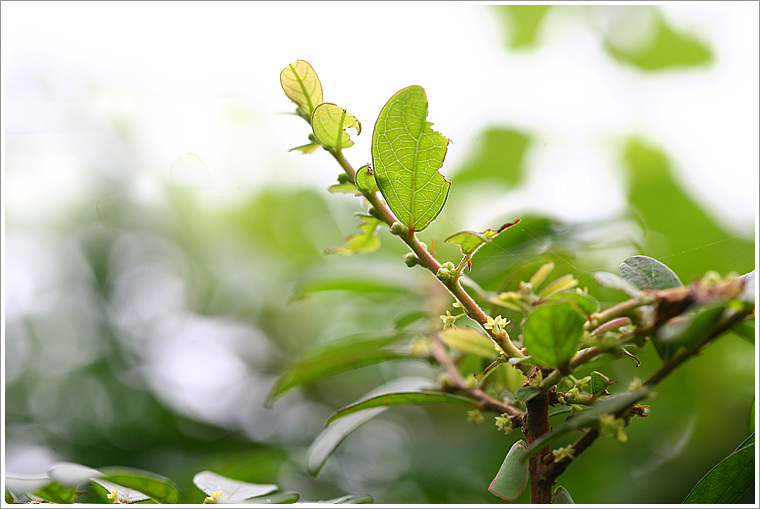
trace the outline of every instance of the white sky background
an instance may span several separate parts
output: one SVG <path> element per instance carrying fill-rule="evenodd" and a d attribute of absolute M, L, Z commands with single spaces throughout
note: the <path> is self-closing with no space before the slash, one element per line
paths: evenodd
<path fill-rule="evenodd" d="M 622 204 L 617 190 L 608 200 L 600 200 L 598 189 L 617 185 L 619 154 L 615 142 L 632 133 L 640 133 L 666 151 L 693 192 L 716 208 L 737 233 L 753 229 L 758 177 L 758 6 L 755 2 L 671 3 L 663 6 L 669 22 L 706 40 L 716 55 L 713 65 L 683 72 L 644 73 L 615 62 L 605 53 L 588 17 L 565 10 L 550 11 L 538 50 L 511 54 L 503 49 L 504 32 L 487 7 L 461 3 L 264 2 L 6 2 L 2 4 L 2 47 L 4 64 L 7 210 L 29 222 L 45 222 L 91 187 L 93 170 L 112 176 L 128 171 L 137 187 L 150 189 L 176 158 L 190 151 L 199 155 L 211 171 L 216 192 L 229 197 L 271 180 L 324 185 L 334 180 L 335 164 L 324 154 L 306 157 L 286 150 L 305 141 L 308 126 L 298 118 L 276 114 L 294 109 L 279 87 L 278 74 L 289 62 L 304 58 L 315 67 L 323 83 L 326 101 L 336 102 L 362 121 L 364 130 L 346 156 L 357 166 L 369 161 L 369 146 L 374 120 L 385 102 L 396 90 L 415 83 L 426 87 L 434 127 L 452 140 L 442 173 L 449 175 L 476 150 L 477 134 L 490 124 L 511 127 L 534 134 L 534 150 L 527 155 L 531 178 L 526 188 L 510 196 L 505 208 L 533 207 L 569 219 L 589 219 L 612 213 Z M 109 134 L 97 129 L 116 117 L 137 132 L 134 152 L 109 163 Z"/>

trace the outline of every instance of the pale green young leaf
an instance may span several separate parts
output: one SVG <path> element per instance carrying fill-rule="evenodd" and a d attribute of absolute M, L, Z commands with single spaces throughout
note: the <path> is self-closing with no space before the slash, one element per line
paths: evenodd
<path fill-rule="evenodd" d="M 517 440 L 510 449 L 501 466 L 497 474 L 488 488 L 491 493 L 505 500 L 515 500 L 521 495 L 528 481 L 529 468 L 529 464 L 526 460 L 527 445 L 523 440 Z"/>
<path fill-rule="evenodd" d="M 462 352 L 467 353 L 488 359 L 495 357 L 497 353 L 494 342 L 489 338 L 483 334 L 475 330 L 467 328 L 448 328 L 441 333 L 440 337 L 445 344 Z"/>
<path fill-rule="evenodd" d="M 577 351 L 583 334 L 583 327 L 585 320 L 574 303 L 564 302 L 559 304 L 539 306 L 525 321 L 523 333 L 525 347 L 532 358 L 538 363 L 544 366 L 555 368 L 565 365 L 570 361 Z"/>
<path fill-rule="evenodd" d="M 380 240 L 377 235 L 377 231 L 382 222 L 373 216 L 360 214 L 358 217 L 362 218 L 363 222 L 359 224 L 360 232 L 349 236 L 345 238 L 346 245 L 340 247 L 326 250 L 327 254 L 338 254 L 346 256 L 376 251 L 380 246 Z"/>
<path fill-rule="evenodd" d="M 378 189 L 373 169 L 368 165 L 364 165 L 357 170 L 355 177 L 355 184 L 358 189 L 359 190 L 366 193 L 375 193 Z"/>
<path fill-rule="evenodd" d="M 426 121 L 428 110 L 426 93 L 422 87 L 411 86 L 398 91 L 383 107 L 375 125 L 372 142 L 372 157 L 376 180 L 380 191 L 396 217 L 412 231 L 422 231 L 439 215 L 448 197 L 450 183 L 438 172 L 445 157 L 449 140 L 431 128 L 432 124 Z"/>
<path fill-rule="evenodd" d="M 491 242 L 496 236 L 507 228 L 518 223 L 520 219 L 512 222 L 506 223 L 496 230 L 492 229 L 487 229 L 482 232 L 477 232 L 466 230 L 455 233 L 444 240 L 446 242 L 458 245 L 463 255 L 467 256 L 472 255 L 485 244 Z"/>
<path fill-rule="evenodd" d="M 319 142 L 326 147 L 337 150 L 350 147 L 354 144 L 346 130 L 350 128 L 356 129 L 357 135 L 361 133 L 361 124 L 355 117 L 342 108 L 332 103 L 322 103 L 315 108 L 312 114 L 311 123 L 314 135 Z"/>
<path fill-rule="evenodd" d="M 316 73 L 309 63 L 303 60 L 298 60 L 281 71 L 280 76 L 281 85 L 285 93 L 298 107 L 298 114 L 308 120 L 310 120 L 313 110 L 323 101 L 322 86 Z"/>
<path fill-rule="evenodd" d="M 305 154 L 310 154 L 314 152 L 322 146 L 321 144 L 316 142 L 312 142 L 307 144 L 296 147 L 289 149 L 289 152 L 294 151 L 299 151 Z"/>

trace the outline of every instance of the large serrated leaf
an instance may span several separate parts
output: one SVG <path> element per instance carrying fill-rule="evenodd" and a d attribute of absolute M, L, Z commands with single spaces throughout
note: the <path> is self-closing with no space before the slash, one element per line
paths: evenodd
<path fill-rule="evenodd" d="M 303 60 L 298 60 L 281 71 L 280 78 L 281 85 L 286 95 L 294 102 L 298 105 L 298 113 L 309 121 L 313 111 L 323 101 L 322 86 L 316 73 L 309 63 Z"/>
<path fill-rule="evenodd" d="M 683 286 L 677 275 L 665 264 L 647 256 L 637 255 L 625 259 L 620 266 L 621 276 L 627 281 L 640 289 L 659 290 Z"/>
<path fill-rule="evenodd" d="M 712 504 L 733 504 L 751 487 L 754 480 L 754 473 L 755 447 L 753 435 L 731 454 L 719 463 L 702 478 L 687 496 L 683 503 Z"/>
<path fill-rule="evenodd" d="M 332 103 L 322 103 L 317 106 L 312 113 L 311 122 L 314 135 L 319 142 L 326 147 L 338 150 L 352 146 L 354 144 L 346 131 L 347 127 L 356 129 L 357 135 L 361 133 L 361 124 L 355 117 L 342 108 Z"/>
<path fill-rule="evenodd" d="M 521 495 L 528 481 L 529 468 L 529 464 L 526 460 L 527 452 L 527 445 L 523 440 L 517 440 L 510 449 L 501 466 L 497 474 L 488 488 L 491 493 L 505 500 L 515 500 Z"/>
<path fill-rule="evenodd" d="M 318 380 L 346 371 L 387 361 L 408 359 L 410 355 L 385 348 L 407 337 L 403 334 L 391 334 L 379 336 L 356 335 L 327 343 L 316 348 L 285 368 L 283 374 L 272 389 L 268 397 L 267 406 L 283 393 L 297 386 L 311 384 Z"/>
<path fill-rule="evenodd" d="M 398 91 L 384 106 L 376 122 L 373 134 L 372 149 L 373 166 L 378 187 L 395 216 L 412 231 L 422 231 L 440 214 L 448 196 L 450 183 L 438 172 L 445 157 L 449 140 L 439 133 L 431 129 L 432 124 L 427 121 L 428 107 L 426 93 L 422 87 L 411 86 Z"/>
<path fill-rule="evenodd" d="M 540 306 L 528 316 L 525 322 L 523 333 L 525 347 L 532 358 L 538 363 L 545 366 L 555 368 L 565 365 L 570 361 L 577 351 L 581 341 L 585 319 L 580 313 L 575 304 L 570 302 L 562 302 L 564 303 Z"/>
<path fill-rule="evenodd" d="M 419 405 L 439 403 L 452 403 L 466 406 L 475 407 L 479 406 L 477 402 L 469 398 L 448 393 L 429 391 L 406 391 L 385 394 L 361 400 L 340 409 L 331 415 L 327 421 L 327 425 L 346 416 L 366 409 L 402 405 Z"/>
<path fill-rule="evenodd" d="M 307 468 L 312 475 L 317 476 L 330 456 L 342 441 L 355 430 L 363 424 L 387 410 L 390 407 L 376 407 L 359 411 L 330 424 L 315 440 L 310 446 L 307 456 Z M 390 381 L 365 395 L 364 399 L 401 390 L 417 390 L 434 385 L 430 380 L 419 377 L 405 377 Z"/>

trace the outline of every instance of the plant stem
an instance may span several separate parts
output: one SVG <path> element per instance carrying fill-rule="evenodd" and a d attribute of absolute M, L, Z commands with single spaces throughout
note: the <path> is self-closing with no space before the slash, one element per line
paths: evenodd
<path fill-rule="evenodd" d="M 544 462 L 544 458 L 552 453 L 548 445 L 531 457 L 529 461 L 530 483 L 530 498 L 532 504 L 551 504 L 551 489 L 555 479 L 547 476 L 547 466 Z M 541 394 L 526 402 L 527 410 L 523 431 L 530 445 L 543 435 L 550 431 L 548 413 L 549 399 L 547 394 Z"/>
<path fill-rule="evenodd" d="M 444 281 L 439 280 L 462 306 L 467 315 L 482 326 L 487 324 L 487 315 L 461 286 L 457 278 L 452 278 L 452 280 Z M 400 235 L 400 237 L 416 256 L 420 264 L 436 276 L 441 265 L 430 252 L 419 240 L 412 230 L 406 235 Z M 399 221 L 378 194 L 378 192 L 364 192 L 363 195 L 375 210 L 379 218 L 389 226 Z M 508 337 L 499 336 L 491 330 L 482 328 L 493 341 L 501 347 L 509 357 L 521 357 L 525 356 L 511 341 Z M 341 150 L 329 150 L 329 152 L 341 166 L 348 177 L 353 180 L 356 173 L 352 166 L 346 159 Z"/>

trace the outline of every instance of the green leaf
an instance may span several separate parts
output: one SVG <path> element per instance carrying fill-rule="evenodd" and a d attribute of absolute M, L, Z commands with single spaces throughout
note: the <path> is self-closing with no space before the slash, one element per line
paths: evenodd
<path fill-rule="evenodd" d="M 591 380 L 590 387 L 592 395 L 598 395 L 604 393 L 609 386 L 614 383 L 606 376 L 599 372 L 595 371 L 591 373 Z"/>
<path fill-rule="evenodd" d="M 316 142 L 311 143 L 307 144 L 296 147 L 289 149 L 289 152 L 294 151 L 299 151 L 305 154 L 311 154 L 313 153 L 322 146 L 321 144 Z"/>
<path fill-rule="evenodd" d="M 374 252 L 380 247 L 380 239 L 377 234 L 377 231 L 381 225 L 382 221 L 370 215 L 358 214 L 357 216 L 364 220 L 359 224 L 360 232 L 349 236 L 345 238 L 346 245 L 340 247 L 324 250 L 329 254 L 338 254 L 346 256 Z"/>
<path fill-rule="evenodd" d="M 441 403 L 450 403 L 474 407 L 478 406 L 477 402 L 469 398 L 448 393 L 429 391 L 407 391 L 385 394 L 360 400 L 350 405 L 343 407 L 332 414 L 327 421 L 327 425 L 346 416 L 359 411 L 379 407 L 384 407 L 402 405 L 417 405 Z"/>
<path fill-rule="evenodd" d="M 504 128 L 490 128 L 477 135 L 478 145 L 477 152 L 469 159 L 464 167 L 460 167 L 454 175 L 453 180 L 454 185 L 471 183 L 476 184 L 483 184 L 486 180 L 488 185 L 501 184 L 510 187 L 517 185 L 522 180 L 525 172 L 524 156 L 530 144 L 530 138 L 527 134 Z"/>
<path fill-rule="evenodd" d="M 524 441 L 519 440 L 513 444 L 503 462 L 497 474 L 488 488 L 491 493 L 505 500 L 515 500 L 521 495 L 528 481 L 529 468 L 529 464 L 526 460 L 527 445 Z"/>
<path fill-rule="evenodd" d="M 281 85 L 285 93 L 298 106 L 297 113 L 307 120 L 310 120 L 313 111 L 323 100 L 322 87 L 319 79 L 316 73 L 309 63 L 303 60 L 298 60 L 281 71 L 280 78 Z"/>
<path fill-rule="evenodd" d="M 304 501 L 304 503 L 325 504 L 366 504 L 371 503 L 375 500 L 372 496 L 368 495 L 344 495 L 344 496 L 332 499 L 326 500 L 322 500 L 314 502 L 308 502 Z"/>
<path fill-rule="evenodd" d="M 488 229 L 482 232 L 466 231 L 457 232 L 444 240 L 446 242 L 458 245 L 463 255 L 467 256 L 473 254 L 484 245 L 489 242 L 505 229 L 518 223 L 521 220 L 519 220 L 503 224 L 498 230 Z"/>
<path fill-rule="evenodd" d="M 541 392 L 539 388 L 531 386 L 523 386 L 518 388 L 515 392 L 515 396 L 518 400 L 526 402 L 532 399 L 536 396 Z"/>
<path fill-rule="evenodd" d="M 418 310 L 405 313 L 399 316 L 394 320 L 393 329 L 399 331 L 404 329 L 408 326 L 421 320 L 429 318 L 429 313 L 425 311 Z"/>
<path fill-rule="evenodd" d="M 581 341 L 585 319 L 578 311 L 575 305 L 569 302 L 565 302 L 560 304 L 539 306 L 526 319 L 523 330 L 524 344 L 530 356 L 538 363 L 544 366 L 555 368 L 566 365 L 570 361 L 577 351 Z"/>
<path fill-rule="evenodd" d="M 377 407 L 356 412 L 330 424 L 315 440 L 311 445 L 307 454 L 307 467 L 309 472 L 316 477 L 324 466 L 330 456 L 338 446 L 344 440 L 355 430 L 366 422 L 386 411 L 389 407 Z M 365 399 L 379 395 L 404 390 L 418 390 L 424 387 L 429 387 L 434 384 L 428 379 L 417 377 L 405 377 L 390 381 L 365 395 Z"/>
<path fill-rule="evenodd" d="M 362 367 L 388 361 L 409 359 L 409 354 L 392 351 L 386 348 L 408 336 L 396 333 L 395 334 L 375 336 L 355 335 L 333 341 L 317 347 L 300 359 L 287 366 L 284 370 L 282 375 L 270 392 L 266 405 L 270 407 L 274 400 L 285 392 L 300 385 L 307 385 L 330 376 Z"/>
<path fill-rule="evenodd" d="M 108 481 L 119 485 L 129 489 L 138 491 L 148 496 L 153 500 L 161 504 L 170 504 L 177 503 L 178 499 L 178 492 L 176 487 L 170 479 L 154 473 L 142 470 L 126 467 L 106 467 L 101 469 L 102 474 L 97 476 L 98 479 Z"/>
<path fill-rule="evenodd" d="M 257 484 L 240 481 L 228 478 L 220 475 L 212 471 L 203 471 L 196 474 L 193 478 L 193 483 L 201 490 L 209 496 L 213 496 L 221 492 L 218 502 L 231 504 L 242 503 L 251 499 L 264 496 L 279 490 L 278 486 L 274 484 Z"/>
<path fill-rule="evenodd" d="M 116 492 L 116 497 L 119 503 L 134 503 L 141 502 L 152 499 L 149 496 L 139 491 L 127 488 L 118 484 L 105 480 L 96 478 L 92 478 L 93 485 L 95 491 L 102 500 L 112 503 L 118 503 L 108 496 L 115 490 Z"/>
<path fill-rule="evenodd" d="M 355 186 L 361 191 L 367 193 L 372 193 L 377 192 L 378 188 L 374 173 L 370 165 L 364 165 L 357 170 L 355 177 Z"/>
<path fill-rule="evenodd" d="M 549 5 L 500 5 L 495 8 L 505 23 L 505 30 L 508 36 L 507 48 L 512 49 L 517 49 L 528 48 L 537 44 L 539 32 L 548 11 L 553 6 Z"/>
<path fill-rule="evenodd" d="M 621 274 L 624 279 L 638 288 L 644 290 L 659 290 L 683 286 L 679 278 L 671 269 L 661 262 L 647 256 L 637 255 L 625 259 L 622 263 L 620 267 Z"/>
<path fill-rule="evenodd" d="M 555 504 L 575 504 L 571 497 L 569 493 L 563 486 L 559 485 L 554 491 L 552 503 Z"/>
<path fill-rule="evenodd" d="M 628 26 L 644 25 L 637 30 L 648 35 L 643 38 L 638 37 L 636 43 L 632 44 L 630 36 L 626 37 L 626 27 L 611 30 L 604 40 L 604 48 L 611 56 L 620 62 L 632 65 L 644 71 L 690 67 L 709 64 L 714 58 L 709 47 L 693 35 L 676 30 L 669 25 L 659 9 L 655 7 L 637 6 L 637 9 L 648 9 L 637 23 L 633 23 L 627 18 Z"/>
<path fill-rule="evenodd" d="M 348 194 L 361 195 L 361 193 L 347 175 L 343 173 L 338 175 L 338 184 L 331 185 L 327 190 L 332 193 L 344 193 Z"/>
<path fill-rule="evenodd" d="M 418 86 L 411 86 L 398 91 L 384 106 L 375 124 L 372 142 L 372 157 L 376 180 L 380 191 L 396 217 L 412 231 L 422 231 L 440 214 L 448 196 L 450 184 L 438 171 L 445 157 L 449 140 L 431 129 L 432 124 L 426 121 L 428 110 L 427 99 L 424 89 Z"/>
<path fill-rule="evenodd" d="M 356 118 L 345 110 L 332 103 L 322 103 L 315 108 L 312 114 L 311 121 L 313 132 L 317 140 L 323 145 L 329 148 L 337 150 L 350 147 L 354 144 L 346 131 L 347 128 L 353 128 L 357 130 L 357 135 L 361 133 L 361 124 Z"/>
<path fill-rule="evenodd" d="M 687 496 L 683 503 L 710 504 L 733 504 L 753 485 L 755 468 L 754 464 L 755 456 L 755 444 L 753 442 L 740 447 L 710 470 L 697 484 Z"/>
<path fill-rule="evenodd" d="M 76 487 L 68 486 L 64 486 L 56 482 L 52 482 L 43 488 L 33 492 L 34 495 L 49 502 L 59 504 L 72 504 L 78 495 Z"/>
<path fill-rule="evenodd" d="M 726 303 L 715 304 L 702 306 L 696 315 L 687 319 L 669 323 L 660 328 L 652 339 L 657 352 L 663 360 L 667 360 L 676 354 L 679 348 L 696 349 L 703 345 L 711 336 L 720 324 L 720 319 L 726 307 Z"/>
<path fill-rule="evenodd" d="M 465 328 L 448 328 L 441 333 L 441 339 L 445 344 L 462 352 L 467 353 L 488 359 L 495 357 L 497 352 L 494 342 L 489 338 L 483 334 L 473 329 Z"/>

